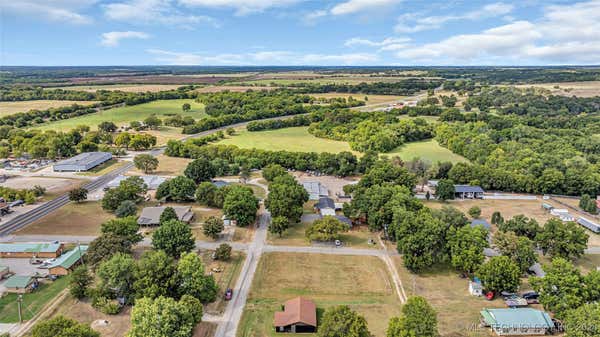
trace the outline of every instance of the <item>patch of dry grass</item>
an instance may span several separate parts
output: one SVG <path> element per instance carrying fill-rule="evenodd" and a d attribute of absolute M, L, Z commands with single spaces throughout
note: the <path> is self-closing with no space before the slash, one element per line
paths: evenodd
<path fill-rule="evenodd" d="M 84 105 L 91 105 L 97 102 L 95 101 L 80 101 L 58 100 L 32 100 L 28 101 L 20 101 L 8 102 L 6 101 L 0 102 L 0 116 L 3 116 L 21 112 L 26 112 L 34 109 L 39 110 L 45 110 L 51 108 L 53 108 L 69 106 L 73 104 Z"/>

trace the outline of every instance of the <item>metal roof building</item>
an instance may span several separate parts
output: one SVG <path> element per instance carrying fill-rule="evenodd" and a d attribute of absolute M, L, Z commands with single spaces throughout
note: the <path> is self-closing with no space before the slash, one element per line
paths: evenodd
<path fill-rule="evenodd" d="M 323 185 L 319 182 L 314 181 L 310 182 L 303 182 L 302 184 L 303 186 L 309 194 L 309 199 L 312 200 L 317 200 L 321 197 L 327 197 L 328 195 L 328 189 Z"/>
<path fill-rule="evenodd" d="M 160 176 L 150 175 L 142 175 L 144 176 L 139 176 L 145 183 L 149 190 L 156 190 L 160 184 L 168 179 Z M 110 188 L 115 188 L 119 186 L 120 182 L 132 176 L 119 175 L 109 182 L 106 186 Z"/>
<path fill-rule="evenodd" d="M 147 226 L 160 224 L 160 216 L 168 206 L 159 206 L 157 207 L 147 207 L 143 208 L 140 216 L 137 221 L 138 224 Z M 194 212 L 192 211 L 190 206 L 169 206 L 173 208 L 179 220 L 188 223 L 192 220 L 194 216 Z"/>
<path fill-rule="evenodd" d="M 48 267 L 49 273 L 52 275 L 66 275 L 77 265 L 82 261 L 82 258 L 88 249 L 88 245 L 81 245 L 76 247 L 70 251 L 62 255 L 53 262 Z"/>
<path fill-rule="evenodd" d="M 583 217 L 579 217 L 577 221 L 577 223 L 596 233 L 600 233 L 600 225 L 594 222 Z"/>
<path fill-rule="evenodd" d="M 77 155 L 68 159 L 63 160 L 57 163 L 53 166 L 53 170 L 59 172 L 77 172 L 86 171 L 91 169 L 103 163 L 112 159 L 112 154 L 108 152 L 86 152 Z"/>
<path fill-rule="evenodd" d="M 0 243 L 0 257 L 9 258 L 28 258 L 32 257 L 45 258 L 52 258 L 60 256 L 62 252 L 63 245 L 59 243 Z"/>
<path fill-rule="evenodd" d="M 508 309 L 485 309 L 480 312 L 484 323 L 488 326 L 498 335 L 545 335 L 548 329 L 554 328 L 554 324 L 549 314 L 543 311 L 527 308 L 510 308 Z"/>
<path fill-rule="evenodd" d="M 472 220 L 470 225 L 471 227 L 475 227 L 480 225 L 484 227 L 486 230 L 490 231 L 491 229 L 491 225 L 490 223 L 483 219 L 475 219 L 473 220 Z"/>

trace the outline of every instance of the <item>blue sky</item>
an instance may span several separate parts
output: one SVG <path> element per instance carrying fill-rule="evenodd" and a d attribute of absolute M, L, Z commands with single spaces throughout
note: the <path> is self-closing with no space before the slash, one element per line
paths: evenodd
<path fill-rule="evenodd" d="M 578 1 L 523 0 L 519 1 L 333 0 L 21 0 L 1 0 L 0 5 L 0 65 L 152 65 L 156 64 L 207 65 L 521 65 L 600 64 L 600 0 Z"/>

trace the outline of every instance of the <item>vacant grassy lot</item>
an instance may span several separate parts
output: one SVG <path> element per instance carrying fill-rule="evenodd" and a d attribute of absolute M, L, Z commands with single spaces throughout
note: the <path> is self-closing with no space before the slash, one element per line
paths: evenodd
<path fill-rule="evenodd" d="M 213 275 L 216 282 L 219 287 L 219 290 L 216 301 L 205 306 L 205 310 L 204 312 L 218 315 L 223 313 L 227 303 L 223 298 L 225 292 L 227 288 L 233 288 L 238 278 L 242 268 L 242 265 L 245 259 L 245 254 L 241 252 L 233 252 L 230 261 L 216 261 L 212 259 L 212 255 L 213 251 L 204 251 L 201 255 L 205 265 L 205 272 L 212 272 Z M 216 270 L 223 270 L 219 272 L 213 272 L 213 267 Z"/>
<path fill-rule="evenodd" d="M 46 304 L 58 295 L 61 291 L 67 287 L 68 283 L 68 277 L 62 277 L 53 282 L 43 282 L 38 289 L 31 293 L 23 294 L 22 310 L 23 318 L 24 320 L 28 320 L 35 316 Z M 0 299 L 0 323 L 15 323 L 19 322 L 17 299 L 17 294 L 10 293 Z"/>
<path fill-rule="evenodd" d="M 365 101 L 366 105 L 378 104 L 397 101 L 406 98 L 406 96 L 384 95 L 367 95 L 361 94 L 333 93 L 325 93 L 323 94 L 310 94 L 310 96 L 318 98 L 332 98 L 341 97 L 346 98 L 352 97 L 355 99 Z"/>
<path fill-rule="evenodd" d="M 310 225 L 309 223 L 300 223 L 291 226 L 280 238 L 278 234 L 268 233 L 268 243 L 275 245 L 298 246 L 309 246 L 312 244 L 306 239 L 305 232 Z M 354 248 L 366 248 L 381 249 L 380 245 L 369 244 L 367 240 L 371 239 L 376 240 L 378 233 L 369 232 L 368 228 L 361 226 L 362 227 L 357 227 L 345 233 L 341 234 L 341 239 L 340 239 L 345 247 Z"/>
<path fill-rule="evenodd" d="M 73 86 L 57 87 L 65 90 L 75 90 L 80 91 L 95 92 L 99 90 L 124 91 L 122 92 L 156 92 L 177 89 L 183 85 L 159 84 L 134 84 L 130 85 L 120 84 L 112 84 L 108 85 L 81 85 Z"/>
<path fill-rule="evenodd" d="M 51 108 L 69 106 L 73 104 L 86 105 L 90 105 L 96 103 L 95 101 L 81 101 L 59 100 L 33 100 L 31 101 L 0 102 L 0 117 L 20 112 L 26 112 L 33 109 L 40 110 L 45 110 Z"/>
<path fill-rule="evenodd" d="M 473 330 L 479 322 L 479 312 L 484 308 L 506 307 L 502 300 L 487 301 L 482 297 L 471 296 L 468 291 L 468 280 L 460 277 L 456 271 L 442 267 L 419 274 L 412 274 L 404 267 L 400 256 L 394 256 L 393 259 L 404 287 L 408 296 L 416 295 L 425 297 L 437 312 L 439 334 L 444 337 L 484 337 L 493 336 L 488 330 L 477 331 Z"/>
<path fill-rule="evenodd" d="M 205 117 L 204 108 L 203 104 L 197 103 L 190 99 L 178 99 L 174 100 L 162 100 L 136 105 L 116 108 L 102 111 L 95 113 L 45 124 L 36 128 L 44 130 L 55 130 L 59 129 L 65 131 L 80 125 L 89 125 L 92 129 L 96 129 L 97 125 L 104 121 L 111 121 L 118 125 L 127 125 L 132 121 L 137 121 L 142 120 L 151 115 L 155 114 L 160 118 L 164 118 L 172 114 L 180 114 L 184 116 L 191 116 L 197 119 Z M 184 113 L 181 108 L 184 103 L 189 103 L 191 106 L 191 110 Z"/>
<path fill-rule="evenodd" d="M 318 316 L 328 307 L 345 304 L 364 315 L 374 336 L 384 336 L 390 318 L 400 314 L 400 304 L 394 292 L 391 280 L 383 262 L 376 257 L 364 256 L 350 256 L 315 254 L 277 253 L 268 253 L 263 255 L 259 263 L 248 299 L 237 333 L 237 337 L 250 337 L 277 336 L 272 326 L 274 312 L 282 309 L 280 305 L 287 300 L 299 296 L 303 296 L 316 302 L 318 309 Z"/>
<path fill-rule="evenodd" d="M 70 203 L 29 225 L 14 234 L 19 235 L 35 234 L 44 235 L 72 235 L 91 236 L 100 234 L 100 225 L 104 222 L 114 217 L 113 215 L 103 210 L 99 201 L 88 201 L 80 203 Z"/>
<path fill-rule="evenodd" d="M 281 150 L 307 152 L 327 152 L 336 153 L 344 151 L 352 151 L 348 143 L 340 141 L 336 141 L 322 138 L 318 138 L 308 133 L 308 127 L 294 127 L 281 129 L 256 132 L 249 132 L 243 129 L 230 138 L 225 139 L 219 142 L 219 144 L 235 145 L 241 148 L 253 148 L 277 151 Z"/>
<path fill-rule="evenodd" d="M 425 140 L 427 141 L 409 142 L 385 154 L 388 156 L 399 156 L 405 161 L 414 159 L 414 158 L 418 157 L 429 162 L 434 163 L 438 161 L 449 161 L 454 163 L 467 161 L 464 157 L 460 156 L 441 146 L 434 140 Z"/>
<path fill-rule="evenodd" d="M 155 175 L 172 176 L 182 175 L 184 170 L 187 166 L 192 160 L 187 158 L 171 157 L 162 154 L 155 157 L 159 160 L 159 164 L 157 170 L 151 173 Z M 134 171 L 140 174 L 143 174 L 143 172 L 135 168 Z"/>

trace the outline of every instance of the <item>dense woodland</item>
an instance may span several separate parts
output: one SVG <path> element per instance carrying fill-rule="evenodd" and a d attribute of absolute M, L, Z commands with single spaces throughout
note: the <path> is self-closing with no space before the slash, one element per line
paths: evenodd
<path fill-rule="evenodd" d="M 290 87 L 299 88 L 299 92 L 310 93 L 326 93 L 333 92 L 340 93 L 393 95 L 411 95 L 424 90 L 434 89 L 440 86 L 443 82 L 440 80 L 413 78 L 411 79 L 404 79 L 394 82 L 383 82 L 351 84 L 336 83 L 324 84 L 300 83 L 285 85 Z"/>

